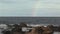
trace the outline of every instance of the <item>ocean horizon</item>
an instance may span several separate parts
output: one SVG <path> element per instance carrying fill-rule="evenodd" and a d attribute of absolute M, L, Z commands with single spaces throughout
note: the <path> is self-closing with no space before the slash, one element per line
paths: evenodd
<path fill-rule="evenodd" d="M 60 17 L 0 17 L 0 24 L 18 24 L 22 22 L 24 22 L 30 24 L 53 24 L 60 25 Z"/>

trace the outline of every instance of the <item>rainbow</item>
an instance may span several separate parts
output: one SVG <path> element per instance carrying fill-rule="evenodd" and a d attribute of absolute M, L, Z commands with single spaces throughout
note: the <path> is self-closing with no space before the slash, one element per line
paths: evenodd
<path fill-rule="evenodd" d="M 38 15 L 36 15 L 36 14 L 40 6 L 40 0 L 37 0 L 35 4 L 33 6 L 32 15 L 33 17 Z"/>

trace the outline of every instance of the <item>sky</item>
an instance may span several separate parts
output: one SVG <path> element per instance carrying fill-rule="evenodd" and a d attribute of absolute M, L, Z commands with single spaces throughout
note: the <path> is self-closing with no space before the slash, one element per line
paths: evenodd
<path fill-rule="evenodd" d="M 60 17 L 60 0 L 0 0 L 0 16 L 34 16 L 47 17 Z"/>

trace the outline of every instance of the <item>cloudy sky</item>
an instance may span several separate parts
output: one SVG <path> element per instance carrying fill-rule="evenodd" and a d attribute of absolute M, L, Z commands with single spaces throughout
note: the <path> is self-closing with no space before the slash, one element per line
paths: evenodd
<path fill-rule="evenodd" d="M 46 17 L 47 16 L 49 17 L 58 16 L 59 18 L 60 14 L 60 0 L 0 0 L 0 16 L 41 16 Z"/>

